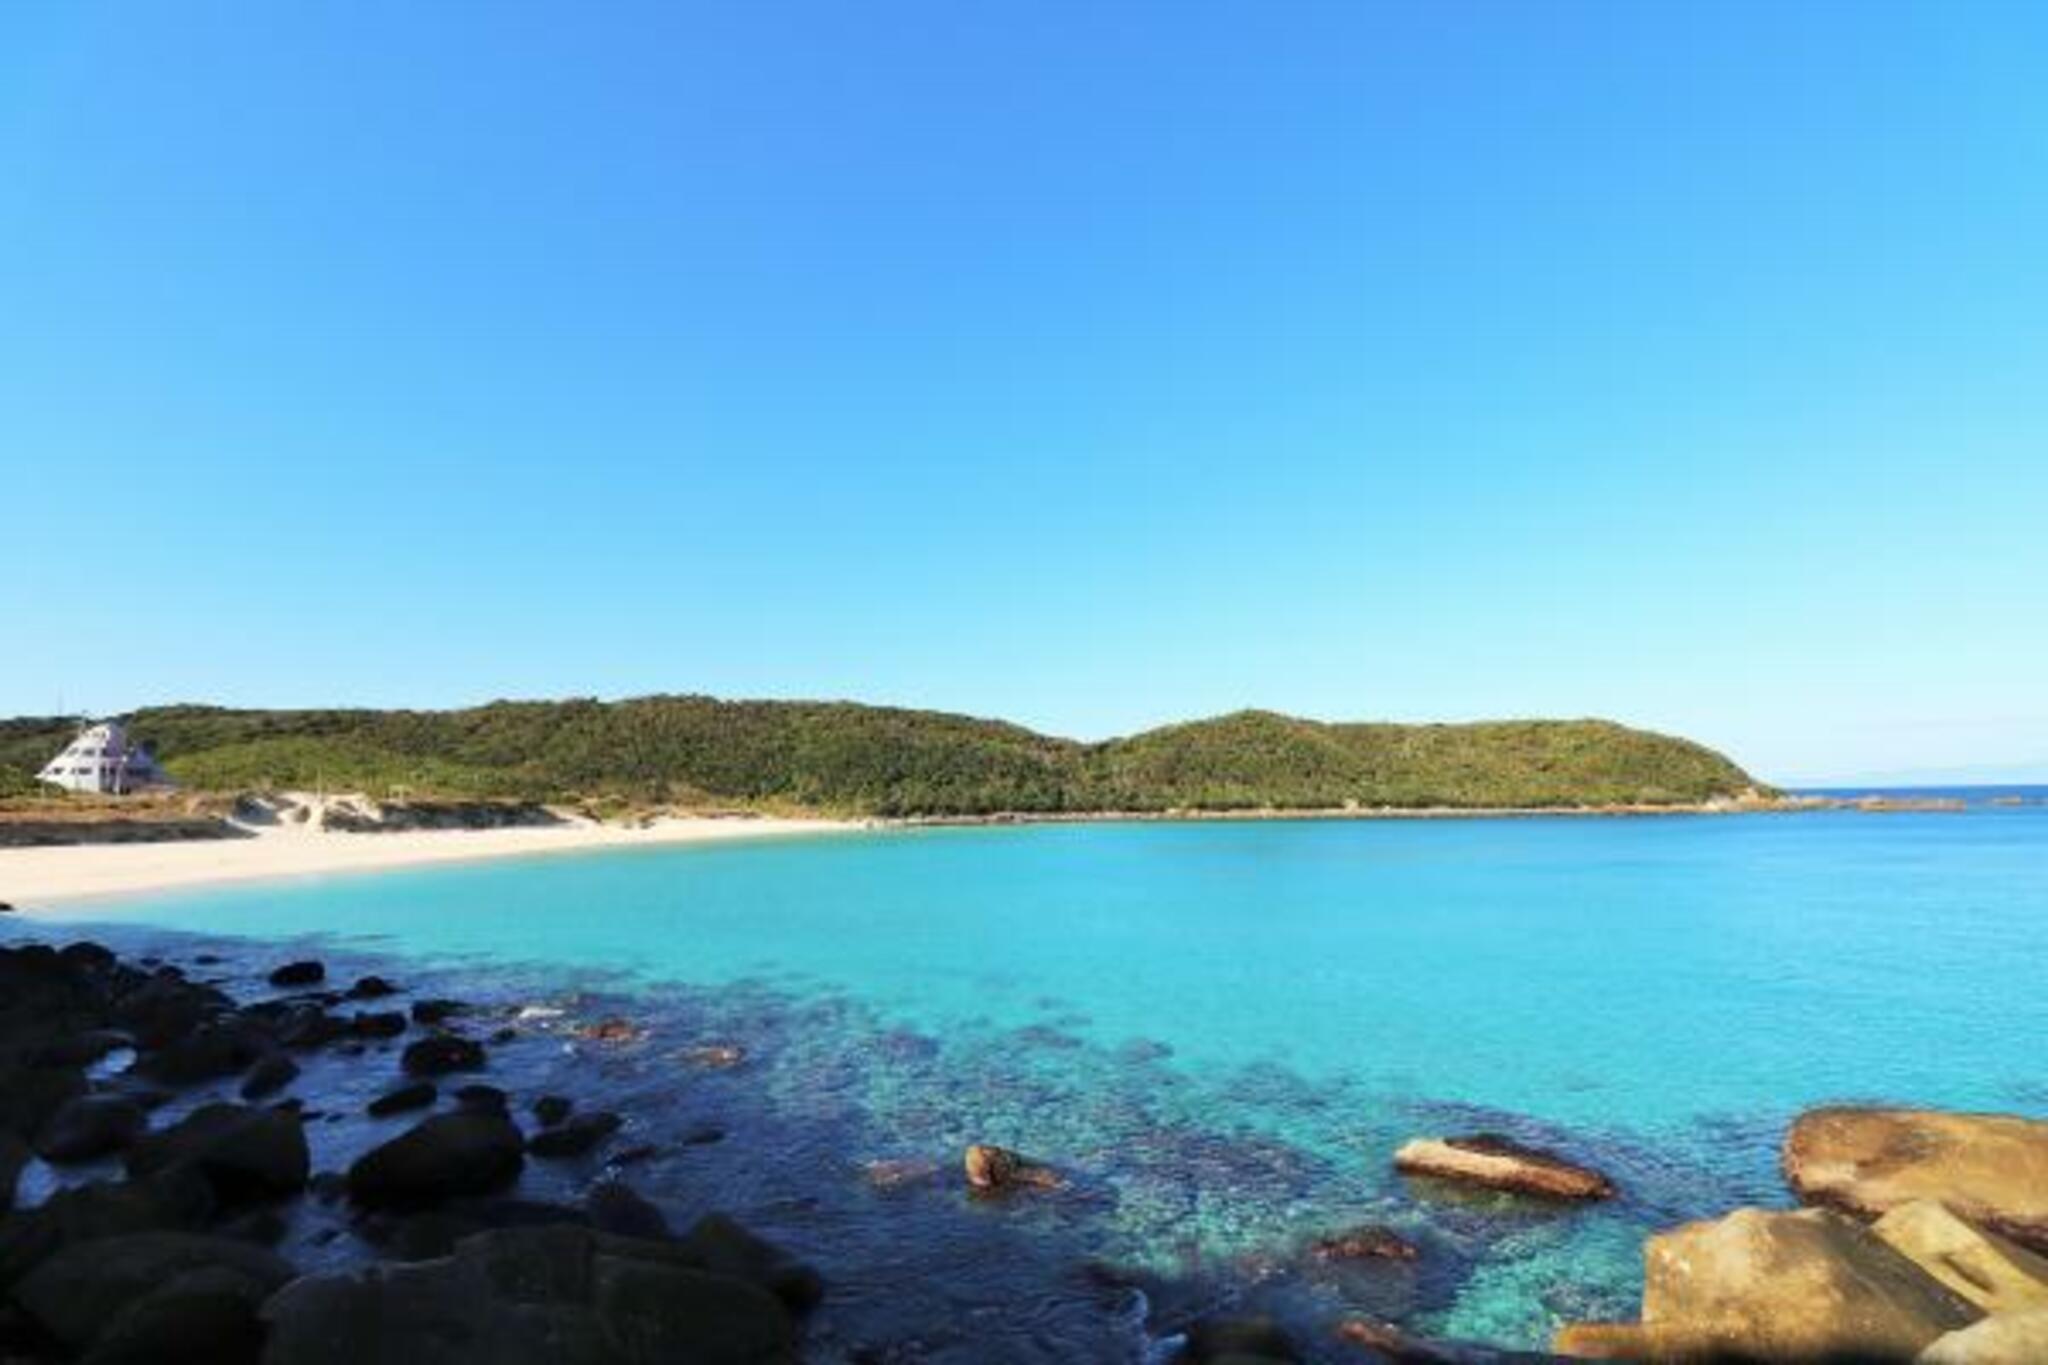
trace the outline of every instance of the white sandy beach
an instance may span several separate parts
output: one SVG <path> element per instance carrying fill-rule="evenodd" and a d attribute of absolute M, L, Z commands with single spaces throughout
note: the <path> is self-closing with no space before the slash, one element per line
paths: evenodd
<path fill-rule="evenodd" d="M 182 842 L 82 845 L 0 849 L 0 900 L 26 912 L 67 902 L 221 883 L 371 871 L 503 857 L 736 840 L 862 829 L 858 822 L 803 819 L 665 818 L 640 827 L 583 822 L 474 830 L 422 830 L 369 833 L 325 832 L 290 826 L 255 829 L 250 837 Z"/>

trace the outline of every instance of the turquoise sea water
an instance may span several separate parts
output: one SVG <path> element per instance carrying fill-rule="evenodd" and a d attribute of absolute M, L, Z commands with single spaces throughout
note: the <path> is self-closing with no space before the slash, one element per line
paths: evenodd
<path fill-rule="evenodd" d="M 297 939 L 516 995 L 585 991 L 650 1020 L 658 1038 L 734 1040 L 749 1048 L 749 1067 L 678 1098 L 659 1049 L 604 1060 L 603 1083 L 662 1114 L 713 1111 L 755 1136 L 648 1175 L 677 1202 L 733 1203 L 824 1262 L 844 1291 L 825 1337 L 917 1339 L 901 1358 L 946 1358 L 947 1333 L 920 1330 L 918 1296 L 936 1294 L 991 1347 L 958 1358 L 1040 1358 L 1143 1350 L 1135 1319 L 1245 1300 L 1307 1324 L 1355 1307 L 1446 1335 L 1533 1346 L 1564 1318 L 1629 1312 L 1644 1232 L 1741 1202 L 1782 1202 L 1774 1156 L 1784 1121 L 1807 1104 L 1848 1099 L 2048 1112 L 2048 804 L 1926 814 L 1113 825 L 923 830 L 526 860 L 165 896 L 69 912 L 118 934 Z M 1624 1186 L 1616 1205 L 1578 1212 L 1447 1197 L 1391 1176 L 1387 1158 L 1406 1135 L 1501 1129 L 1594 1158 Z M 858 1177 L 864 1160 L 931 1155 L 950 1162 L 968 1139 L 1016 1145 L 1075 1174 L 1076 1191 L 1037 1208 L 972 1209 L 947 1180 L 885 1198 Z M 1363 1218 L 1395 1224 L 1424 1245 L 1421 1268 L 1306 1269 L 1301 1239 Z M 1011 1258 L 1046 1257 L 1027 1303 L 1021 1270 L 933 1289 L 934 1267 L 994 1236 Z M 1145 1284 L 1143 1300 L 1105 1290 L 1104 1282 Z M 1115 1275 L 1074 1273 L 1084 1260 L 1115 1264 Z"/>

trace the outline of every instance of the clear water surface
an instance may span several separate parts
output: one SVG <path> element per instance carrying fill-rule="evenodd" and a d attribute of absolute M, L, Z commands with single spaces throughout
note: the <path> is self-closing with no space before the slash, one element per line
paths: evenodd
<path fill-rule="evenodd" d="M 824 1340 L 892 1341 L 900 1359 L 1135 1356 L 1180 1313 L 1242 1301 L 1309 1324 L 1355 1308 L 1448 1336 L 1538 1346 L 1561 1318 L 1628 1314 L 1646 1231 L 1743 1202 L 1783 1203 L 1774 1165 L 1782 1125 L 1803 1106 L 1845 1098 L 2036 1112 L 2048 1111 L 2048 802 L 2026 799 L 1950 813 L 1155 824 L 937 829 L 521 860 L 160 896 L 70 912 L 113 934 L 300 940 L 519 996 L 588 992 L 649 1021 L 656 1043 L 718 1037 L 748 1047 L 749 1067 L 714 1082 L 688 1076 L 660 1046 L 606 1058 L 583 1077 L 640 1106 L 649 1130 L 711 1112 L 740 1131 L 704 1154 L 649 1168 L 655 1191 L 685 1205 L 726 1203 L 821 1261 L 841 1291 Z M 1625 1197 L 1598 1210 L 1557 1211 L 1412 1187 L 1388 1171 L 1389 1154 L 1407 1135 L 1500 1129 L 1591 1157 L 1619 1178 Z M 948 1180 L 877 1192 L 860 1173 L 872 1159 L 954 1158 L 969 1139 L 1012 1144 L 1074 1173 L 1074 1192 L 1033 1208 L 975 1209 Z M 1298 1254 L 1304 1237 L 1368 1218 L 1401 1227 L 1425 1247 L 1420 1267 L 1313 1268 Z"/>

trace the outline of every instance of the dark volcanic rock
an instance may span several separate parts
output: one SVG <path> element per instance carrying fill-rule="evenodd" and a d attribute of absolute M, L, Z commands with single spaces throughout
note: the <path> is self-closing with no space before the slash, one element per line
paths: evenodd
<path fill-rule="evenodd" d="M 349 1365 L 386 1360 L 441 1365 L 480 1360 L 502 1365 L 787 1365 L 797 1360 L 796 1334 L 787 1314 L 773 1298 L 751 1284 L 702 1271 L 664 1244 L 603 1236 L 579 1227 L 550 1227 L 487 1232 L 463 1242 L 451 1257 L 356 1275 L 304 1277 L 273 1297 L 262 1311 L 271 1328 L 266 1365 Z"/>
<path fill-rule="evenodd" d="M 460 1242 L 479 1233 L 496 1229 L 568 1225 L 589 1226 L 588 1214 L 566 1206 L 507 1198 L 454 1200 L 442 1206 L 386 1222 L 379 1232 L 380 1244 L 392 1259 L 415 1262 L 451 1255 Z"/>
<path fill-rule="evenodd" d="M 397 993 L 397 987 L 382 977 L 374 975 L 367 975 L 358 979 L 346 993 L 348 998 L 359 1000 L 381 999 Z"/>
<path fill-rule="evenodd" d="M 289 963 L 279 967 L 269 973 L 268 980 L 273 987 L 290 988 L 316 985 L 324 981 L 326 973 L 324 964 L 315 960 L 303 960 Z"/>
<path fill-rule="evenodd" d="M 153 1052 L 146 1053 L 133 1068 L 139 1076 L 168 1085 L 183 1086 L 237 1075 L 275 1048 L 276 1038 L 256 1020 L 229 1017 L 207 1024 Z"/>
<path fill-rule="evenodd" d="M 485 1048 L 472 1040 L 451 1035 L 437 1035 L 416 1040 L 406 1047 L 402 1055 L 402 1066 L 409 1075 L 437 1075 L 482 1069 L 486 1061 Z"/>
<path fill-rule="evenodd" d="M 777 1248 L 754 1235 L 727 1215 L 714 1213 L 697 1221 L 678 1243 L 680 1249 L 702 1268 L 762 1287 L 794 1313 L 805 1314 L 823 1297 L 823 1280 L 812 1267 L 795 1261 Z"/>
<path fill-rule="evenodd" d="M 475 1083 L 461 1086 L 455 1090 L 454 1097 L 458 1105 L 466 1109 L 505 1115 L 509 1115 L 510 1109 L 509 1095 L 501 1088 L 485 1084 Z"/>
<path fill-rule="evenodd" d="M 420 1081 L 398 1087 L 370 1101 L 365 1111 L 373 1117 L 384 1117 L 411 1110 L 430 1106 L 437 1098 L 437 1088 L 432 1082 Z"/>
<path fill-rule="evenodd" d="M 57 1192 L 36 1209 L 16 1213 L 0 1223 L 0 1292 L 43 1261 L 68 1247 L 92 1240 L 144 1232 L 193 1230 L 213 1215 L 216 1206 L 211 1187 L 204 1178 L 189 1170 L 178 1170 L 124 1183 L 95 1182 Z"/>
<path fill-rule="evenodd" d="M 561 1123 L 572 1111 L 573 1101 L 566 1097 L 555 1095 L 547 1095 L 536 1100 L 532 1107 L 533 1112 L 543 1127 L 551 1127 Z"/>
<path fill-rule="evenodd" d="M 86 1365 L 249 1365 L 260 1363 L 264 1332 L 257 1310 L 277 1285 L 236 1266 L 212 1265 L 178 1274 L 123 1306 L 95 1337 Z"/>
<path fill-rule="evenodd" d="M 428 1118 L 409 1131 L 361 1156 L 347 1172 L 350 1197 L 364 1206 L 392 1208 L 424 1207 L 454 1197 L 492 1193 L 514 1182 L 523 1168 L 523 1142 L 517 1127 L 502 1115 L 466 1110 Z"/>
<path fill-rule="evenodd" d="M 244 1099 L 253 1100 L 273 1094 L 291 1083 L 301 1073 L 298 1065 L 283 1053 L 272 1053 L 256 1062 L 246 1075 L 240 1088 L 240 1094 Z"/>
<path fill-rule="evenodd" d="M 280 1017 L 277 1023 L 278 1042 L 295 1049 L 311 1049 L 324 1046 L 348 1035 L 350 1030 L 349 1022 L 315 1004 L 300 1003 Z"/>
<path fill-rule="evenodd" d="M 270 1253 L 241 1241 L 176 1232 L 144 1232 L 80 1243 L 51 1256 L 14 1286 L 14 1299 L 57 1340 L 72 1350 L 84 1349 L 115 1324 L 117 1316 L 157 1291 L 169 1292 L 178 1281 L 196 1271 L 225 1271 L 249 1285 L 248 1297 L 259 1300 L 292 1278 L 292 1268 Z"/>
<path fill-rule="evenodd" d="M 295 1194 L 304 1188 L 311 1165 L 301 1122 L 290 1111 L 211 1103 L 196 1110 L 179 1123 L 139 1141 L 127 1155 L 130 1174 L 143 1175 L 174 1168 L 188 1168 L 204 1175 L 223 1207 Z"/>
<path fill-rule="evenodd" d="M 667 1219 L 656 1206 L 618 1180 L 604 1180 L 593 1186 L 586 1196 L 585 1205 L 591 1225 L 599 1231 L 615 1235 L 663 1241 L 672 1235 Z"/>
<path fill-rule="evenodd" d="M 20 1172 L 30 1159 L 31 1153 L 26 1143 L 12 1132 L 0 1131 L 0 1216 L 11 1210 Z"/>
<path fill-rule="evenodd" d="M 36 1150 L 45 1160 L 55 1163 L 86 1161 L 112 1154 L 126 1147 L 147 1129 L 148 1119 L 144 1108 L 129 1099 L 113 1096 L 86 1095 L 72 1100 L 51 1117 L 36 1140 Z"/>
<path fill-rule="evenodd" d="M 527 1148 L 533 1155 L 546 1158 L 570 1157 L 586 1153 L 598 1143 L 621 1127 L 623 1121 L 616 1115 L 602 1110 L 572 1116 L 558 1125 L 544 1130 L 528 1140 Z"/>
<path fill-rule="evenodd" d="M 438 997 L 414 1001 L 410 1008 L 410 1013 L 414 1022 L 424 1026 L 437 1025 L 459 1013 L 464 1012 L 468 1007 L 461 1002 Z"/>
<path fill-rule="evenodd" d="M 404 1033 L 407 1027 L 407 1017 L 403 1012 L 394 1010 L 381 1012 L 359 1012 L 352 1017 L 349 1026 L 350 1032 L 358 1038 L 375 1039 L 394 1038 Z"/>
<path fill-rule="evenodd" d="M 82 1072 L 73 1068 L 28 1067 L 0 1065 L 0 1132 L 10 1133 L 25 1139 L 33 1139 L 61 1109 L 85 1093 L 86 1085 Z"/>
<path fill-rule="evenodd" d="M 213 988 L 197 986 L 173 976 L 160 975 L 149 979 L 114 1002 L 108 1018 L 112 1025 L 131 1034 L 137 1047 L 146 1051 L 159 1048 L 190 1033 L 205 1020 L 229 1007 L 228 998 Z"/>

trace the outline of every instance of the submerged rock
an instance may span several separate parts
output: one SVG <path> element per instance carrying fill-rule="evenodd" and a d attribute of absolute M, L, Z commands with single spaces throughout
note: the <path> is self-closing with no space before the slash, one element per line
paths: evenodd
<path fill-rule="evenodd" d="M 1603 1174 L 1545 1151 L 1492 1134 L 1478 1135 L 1445 1139 L 1418 1138 L 1403 1145 L 1395 1154 L 1394 1167 L 1405 1174 L 1426 1176 L 1527 1195 L 1570 1200 L 1596 1200 L 1611 1197 L 1615 1189 Z"/>
<path fill-rule="evenodd" d="M 1727 1358 L 1766 1361 L 1909 1360 L 1940 1336 L 1973 1323 L 1981 1313 L 1865 1227 L 1830 1211 L 1770 1212 L 1744 1208 L 1717 1220 L 1693 1223 L 1651 1238 L 1646 1246 L 1643 1321 L 1655 1359 Z"/>
<path fill-rule="evenodd" d="M 372 1150 L 352 1163 L 347 1175 L 350 1197 L 367 1207 L 421 1207 L 455 1197 L 493 1193 L 515 1182 L 524 1164 L 524 1143 L 516 1126 L 503 1115 L 470 1109 L 428 1118 L 400 1136 Z"/>
<path fill-rule="evenodd" d="M 2048 1123 L 2007 1115 L 1963 1114 L 1921 1110 L 1834 1107 L 1810 1111 L 1799 1118 L 1786 1135 L 1781 1162 L 1788 1183 L 1801 1200 L 1873 1219 L 1900 1205 L 1921 1199 L 1937 1199 L 1970 1223 L 2040 1251 L 2048 1251 Z"/>
<path fill-rule="evenodd" d="M 1366 1224 L 1317 1239 L 1309 1246 L 1309 1253 L 1316 1260 L 1324 1262 L 1345 1262 L 1367 1260 L 1414 1261 L 1420 1254 L 1415 1246 L 1393 1230 L 1377 1224 Z"/>
<path fill-rule="evenodd" d="M 940 1168 L 936 1162 L 921 1158 L 891 1158 L 869 1161 L 863 1168 L 863 1174 L 868 1184 L 879 1190 L 895 1190 L 929 1181 L 939 1176 Z"/>
<path fill-rule="evenodd" d="M 304 987 L 318 984 L 324 981 L 326 973 L 324 964 L 316 960 L 302 960 L 285 964 L 270 972 L 267 979 L 272 986 L 281 988 Z"/>
<path fill-rule="evenodd" d="M 593 1186 L 586 1196 L 585 1208 L 592 1226 L 599 1231 L 620 1236 L 657 1240 L 668 1239 L 673 1235 L 665 1215 L 653 1204 L 618 1180 L 604 1180 Z"/>
<path fill-rule="evenodd" d="M 1290 1365 L 1303 1359 L 1298 1348 L 1290 1336 L 1271 1319 L 1264 1317 L 1235 1317 L 1203 1320 L 1188 1330 L 1184 1346 L 1175 1358 L 1176 1365 Z"/>
<path fill-rule="evenodd" d="M 647 1030 L 624 1018 L 612 1017 L 591 1024 L 579 1025 L 575 1030 L 576 1036 L 585 1040 L 610 1043 L 622 1043 L 639 1041 L 646 1036 Z"/>
<path fill-rule="evenodd" d="M 442 998 L 430 998 L 413 1002 L 410 1008 L 410 1016 L 415 1023 L 425 1026 L 437 1025 L 468 1008 L 463 1002 Z"/>
<path fill-rule="evenodd" d="M 567 1097 L 556 1095 L 547 1095 L 539 1098 L 532 1104 L 532 1110 L 539 1123 L 544 1127 L 551 1127 L 561 1123 L 573 1110 L 573 1101 Z"/>
<path fill-rule="evenodd" d="M 738 1066 L 746 1059 L 746 1052 L 740 1045 L 728 1043 L 713 1043 L 694 1046 L 680 1050 L 676 1055 L 679 1060 L 698 1068 L 712 1070 L 727 1070 Z"/>

